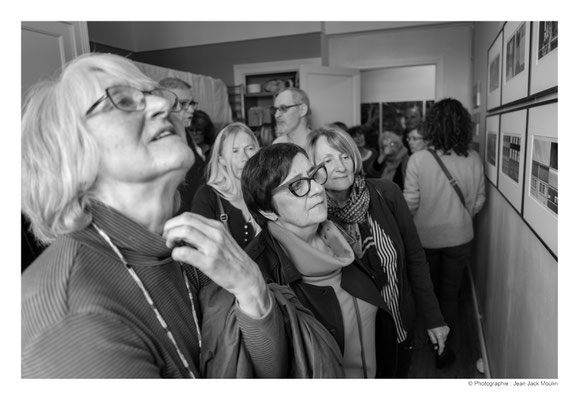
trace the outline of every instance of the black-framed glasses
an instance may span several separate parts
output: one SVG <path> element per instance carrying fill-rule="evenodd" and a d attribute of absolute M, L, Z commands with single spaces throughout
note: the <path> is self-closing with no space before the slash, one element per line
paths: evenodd
<path fill-rule="evenodd" d="M 125 112 L 143 111 L 146 107 L 146 95 L 153 95 L 164 98 L 171 104 L 171 111 L 173 112 L 180 111 L 182 106 L 178 101 L 176 94 L 171 91 L 166 89 L 156 88 L 150 91 L 145 91 L 134 88 L 130 86 L 122 85 L 110 86 L 105 90 L 105 94 L 92 105 L 87 111 L 85 115 L 88 116 L 100 103 L 108 98 L 114 107 Z"/>
<path fill-rule="evenodd" d="M 302 105 L 302 103 L 297 103 L 299 104 L 287 105 L 281 105 L 278 107 L 273 106 L 272 105 L 271 110 L 274 115 L 277 111 L 280 111 L 281 114 L 285 114 L 290 108 Z"/>
<path fill-rule="evenodd" d="M 310 192 L 311 186 L 311 181 L 314 180 L 317 184 L 323 185 L 326 183 L 328 176 L 327 169 L 323 163 L 316 166 L 312 172 L 311 172 L 309 177 L 300 177 L 279 186 L 272 190 L 272 195 L 278 192 L 287 188 L 291 193 L 297 197 L 301 197 L 305 196 Z"/>
<path fill-rule="evenodd" d="M 422 141 L 425 140 L 421 137 L 418 137 L 408 136 L 407 141 L 409 142 Z"/>

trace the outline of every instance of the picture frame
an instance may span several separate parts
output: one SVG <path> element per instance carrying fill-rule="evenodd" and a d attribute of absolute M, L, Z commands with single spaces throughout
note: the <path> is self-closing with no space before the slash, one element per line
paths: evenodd
<path fill-rule="evenodd" d="M 503 33 L 502 29 L 501 31 L 487 52 L 487 110 L 490 110 L 501 105 L 502 72 L 501 71 L 502 65 Z"/>
<path fill-rule="evenodd" d="M 502 93 L 502 105 L 505 105 L 528 96 L 529 92 L 529 73 L 530 69 L 529 65 L 530 57 L 530 21 L 510 21 L 505 24 L 503 31 L 504 35 L 503 42 Z"/>
<path fill-rule="evenodd" d="M 494 186 L 497 186 L 498 158 L 499 160 L 499 135 L 500 115 L 486 116 L 485 145 L 485 160 L 484 164 L 485 168 L 485 175 Z"/>
<path fill-rule="evenodd" d="M 558 123 L 557 119 L 558 111 L 558 103 L 552 103 L 538 106 L 529 109 L 526 174 L 525 181 L 523 218 L 554 254 L 558 256 Z"/>
<path fill-rule="evenodd" d="M 533 21 L 533 31 L 531 57 L 531 68 L 530 95 L 538 93 L 552 88 L 558 85 L 558 21 Z"/>
<path fill-rule="evenodd" d="M 498 177 L 498 189 L 520 214 L 522 208 L 523 177 L 525 162 L 526 136 L 526 127 L 527 109 L 520 110 L 501 114 L 500 119 L 500 132 L 498 148 L 499 148 L 498 160 L 499 164 Z"/>

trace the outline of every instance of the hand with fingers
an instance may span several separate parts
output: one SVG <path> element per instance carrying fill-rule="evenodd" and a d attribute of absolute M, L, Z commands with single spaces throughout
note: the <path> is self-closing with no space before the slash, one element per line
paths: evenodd
<path fill-rule="evenodd" d="M 432 343 L 434 345 L 438 355 L 441 355 L 444 351 L 446 342 L 450 329 L 447 325 L 436 327 L 437 328 L 428 329 L 427 332 Z"/>
<path fill-rule="evenodd" d="M 217 284 L 235 296 L 241 310 L 246 314 L 254 318 L 260 318 L 266 315 L 270 307 L 271 299 L 265 282 L 258 266 L 239 246 L 220 221 L 209 219 L 197 214 L 186 212 L 167 221 L 164 227 L 163 233 L 167 246 L 172 249 L 172 257 L 177 261 L 189 264 L 197 268 Z"/>

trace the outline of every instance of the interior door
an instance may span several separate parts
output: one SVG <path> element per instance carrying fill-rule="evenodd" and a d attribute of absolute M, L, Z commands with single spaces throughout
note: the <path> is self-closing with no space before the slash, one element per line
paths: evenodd
<path fill-rule="evenodd" d="M 88 31 L 86 22 L 64 22 L 53 21 L 49 22 L 21 22 L 21 101 L 24 101 L 26 92 L 34 83 L 51 76 L 66 63 L 81 54 L 89 51 Z M 29 223 L 21 213 L 21 268 L 22 272 L 42 251 L 44 247 L 37 243 L 29 231 Z"/>
<path fill-rule="evenodd" d="M 307 93 L 311 104 L 313 129 L 325 124 L 339 121 L 349 126 L 360 124 L 360 71 L 356 69 L 341 68 L 312 65 L 301 65 L 299 71 L 299 87 Z"/>
<path fill-rule="evenodd" d="M 80 55 L 89 51 L 88 29 L 86 22 L 38 21 L 31 22 L 23 21 L 21 25 L 21 88 L 22 98 L 31 85 L 42 79 L 49 77 L 66 63 Z"/>

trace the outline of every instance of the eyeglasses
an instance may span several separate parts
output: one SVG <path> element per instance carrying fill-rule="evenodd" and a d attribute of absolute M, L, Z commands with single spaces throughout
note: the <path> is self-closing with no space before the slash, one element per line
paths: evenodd
<path fill-rule="evenodd" d="M 291 193 L 297 197 L 301 197 L 305 196 L 310 192 L 311 186 L 311 181 L 313 180 L 320 185 L 324 185 L 327 181 L 328 175 L 326 168 L 324 164 L 320 164 L 311 172 L 309 177 L 304 177 L 298 178 L 284 184 L 283 184 L 272 190 L 272 195 L 284 189 L 288 188 Z"/>
<path fill-rule="evenodd" d="M 407 139 L 408 142 L 421 141 L 425 140 L 421 137 L 415 137 L 409 136 Z"/>
<path fill-rule="evenodd" d="M 388 147 L 386 146 L 393 147 L 399 147 L 400 145 L 400 143 L 396 141 L 390 141 L 386 142 L 386 141 L 382 143 L 382 147 Z"/>
<path fill-rule="evenodd" d="M 278 107 L 271 107 L 271 110 L 273 114 L 277 113 L 277 111 L 280 111 L 281 114 L 285 114 L 290 108 L 302 105 L 302 103 L 297 103 L 299 104 L 287 105 L 282 105 Z"/>
<path fill-rule="evenodd" d="M 178 111 L 184 110 L 188 110 L 192 108 L 192 110 L 195 110 L 197 108 L 198 104 L 199 103 L 193 100 L 189 100 L 191 101 L 179 101 L 179 102 L 181 109 Z"/>
<path fill-rule="evenodd" d="M 108 98 L 111 102 L 113 106 L 120 110 L 127 112 L 143 111 L 146 107 L 146 95 L 152 95 L 161 97 L 167 100 L 171 106 L 171 112 L 176 112 L 181 110 L 182 105 L 178 101 L 178 97 L 171 91 L 166 89 L 156 88 L 150 91 L 143 91 L 130 86 L 118 85 L 107 88 L 104 95 L 93 104 L 87 111 L 85 115 L 88 116 L 100 103 Z"/>

